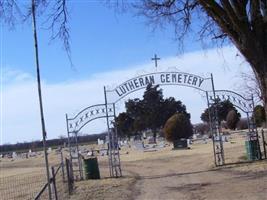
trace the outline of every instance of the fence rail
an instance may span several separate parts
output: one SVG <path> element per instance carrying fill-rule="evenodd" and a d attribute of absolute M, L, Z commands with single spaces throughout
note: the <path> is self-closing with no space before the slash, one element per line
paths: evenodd
<path fill-rule="evenodd" d="M 65 161 L 65 165 L 62 161 L 59 166 L 55 166 L 51 167 L 51 177 L 49 183 L 46 183 L 42 188 L 39 193 L 35 196 L 34 200 L 48 199 L 48 186 L 50 183 L 51 189 L 51 196 L 52 200 L 62 200 L 67 199 L 72 192 L 74 187 L 73 188 L 74 181 L 72 173 L 72 169 L 71 162 L 66 157 Z M 65 178 L 65 166 L 66 167 L 66 171 L 67 173 Z"/>

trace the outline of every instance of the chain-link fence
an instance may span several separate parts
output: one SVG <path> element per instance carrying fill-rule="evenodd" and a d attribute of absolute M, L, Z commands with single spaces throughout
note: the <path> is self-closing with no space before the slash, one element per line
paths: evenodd
<path fill-rule="evenodd" d="M 45 172 L 45 169 L 40 169 L 39 171 L 35 171 L 31 173 L 27 173 L 9 176 L 0 178 L 0 200 L 29 200 L 38 199 L 38 200 L 42 199 L 46 200 L 49 199 L 49 193 L 47 180 Z M 64 163 L 63 160 L 61 163 L 50 168 L 50 183 L 49 183 L 51 190 L 51 199 L 56 200 L 63 200 L 67 199 L 72 192 L 74 183 L 73 179 L 73 175 L 71 162 L 67 158 Z"/>
<path fill-rule="evenodd" d="M 258 130 L 258 139 L 257 141 L 257 137 L 251 139 L 249 136 L 248 131 L 243 130 L 237 131 L 232 132 L 228 134 L 222 136 L 224 149 L 225 163 L 229 164 L 254 161 L 256 160 L 267 159 L 266 151 L 267 147 L 267 130 L 259 129 Z"/>
<path fill-rule="evenodd" d="M 223 135 L 222 138 L 224 150 L 224 154 L 225 162 L 226 164 L 230 164 L 243 162 L 247 162 L 248 160 L 246 149 L 246 143 L 248 135 L 248 133 L 247 131 L 239 130 L 241 131 L 236 131 L 226 134 Z"/>
<path fill-rule="evenodd" d="M 4 177 L 0 178 L 0 199 L 5 200 L 22 200 L 34 199 L 35 196 L 46 182 L 46 177 L 44 173 L 40 171 L 40 172 L 29 173 Z"/>

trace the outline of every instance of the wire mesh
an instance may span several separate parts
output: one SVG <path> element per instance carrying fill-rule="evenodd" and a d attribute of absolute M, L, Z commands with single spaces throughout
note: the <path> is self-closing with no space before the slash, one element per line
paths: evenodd
<path fill-rule="evenodd" d="M 23 200 L 34 199 L 35 195 L 39 192 L 43 185 L 45 185 L 46 181 L 46 177 L 44 173 L 40 172 L 41 173 L 31 173 L 16 175 L 5 177 L 1 177 L 0 180 L 0 198 L 3 200 Z"/>
<path fill-rule="evenodd" d="M 224 146 L 224 151 L 226 164 L 230 164 L 244 162 L 251 162 L 255 160 L 266 159 L 265 154 L 266 154 L 264 150 L 267 149 L 266 143 L 267 135 L 267 130 L 263 131 L 263 134 L 261 129 L 258 129 L 258 134 L 259 138 L 258 143 L 254 148 L 255 148 L 259 149 L 254 151 L 256 152 L 251 152 L 252 150 L 250 144 L 248 144 L 249 137 L 248 136 L 248 131 L 243 130 L 232 132 L 232 133 L 225 136 L 226 140 L 223 142 Z M 250 157 L 252 156 L 249 154 L 255 154 L 255 156 Z M 256 140 L 255 143 L 253 144 L 256 144 Z M 264 147 L 265 144 L 265 149 Z"/>
<path fill-rule="evenodd" d="M 61 166 L 60 165 L 57 173 L 55 177 L 55 182 L 57 194 L 57 198 L 60 200 L 62 199 L 63 200 L 68 198 L 69 196 L 68 184 L 68 180 L 67 179 L 63 173 Z M 54 191 L 52 192 L 53 194 L 53 199 L 57 199 L 55 197 L 55 193 Z M 55 189 L 53 185 L 52 187 L 52 191 L 53 190 Z"/>
<path fill-rule="evenodd" d="M 42 171 L 38 172 L 15 175 L 0 178 L 0 200 L 30 200 L 34 199 L 38 196 L 37 200 L 45 200 L 49 199 L 48 189 L 46 179 L 46 174 Z M 54 166 L 55 171 L 54 178 L 51 173 L 51 180 L 50 184 L 52 196 L 51 196 L 53 200 L 55 199 L 61 200 L 68 199 L 69 195 L 69 181 L 67 176 L 64 172 L 66 165 L 63 165 L 63 169 L 61 164 Z"/>
<path fill-rule="evenodd" d="M 240 131 L 242 130 L 233 132 L 230 134 L 223 136 L 224 153 L 225 157 L 225 163 L 229 164 L 234 163 L 238 163 L 248 161 L 245 143 L 247 139 L 247 131 Z"/>

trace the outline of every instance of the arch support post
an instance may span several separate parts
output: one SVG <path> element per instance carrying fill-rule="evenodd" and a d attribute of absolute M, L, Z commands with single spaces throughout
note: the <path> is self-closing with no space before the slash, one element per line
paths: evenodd
<path fill-rule="evenodd" d="M 66 120 L 68 139 L 68 145 L 69 155 L 72 166 L 78 166 L 78 169 L 75 169 L 72 171 L 77 172 L 78 172 L 78 176 L 77 173 L 75 176 L 77 181 L 78 180 L 82 180 L 84 179 L 83 172 L 83 166 L 82 157 L 80 153 L 78 141 L 78 131 L 70 131 L 69 126 L 70 126 L 69 119 L 67 113 L 66 115 Z"/>
<path fill-rule="evenodd" d="M 108 133 L 108 148 L 109 164 L 110 176 L 113 177 L 122 177 L 120 160 L 119 143 L 117 133 L 117 128 L 115 124 L 116 111 L 115 110 L 115 103 L 112 104 L 112 108 L 108 108 L 108 105 L 106 92 L 106 88 L 104 87 L 105 106 L 106 108 L 106 117 Z M 109 110 L 113 109 L 113 112 L 110 116 L 109 114 Z M 114 127 L 112 129 L 111 126 L 113 122 Z"/>
<path fill-rule="evenodd" d="M 215 87 L 214 84 L 213 76 L 211 73 L 211 79 L 213 98 L 213 104 L 211 107 L 211 113 L 210 111 L 211 119 L 210 117 L 211 123 L 211 128 L 213 144 L 214 155 L 215 165 L 217 166 L 221 166 L 225 164 L 224 151 L 222 138 L 220 130 L 220 124 L 219 120 L 217 106 L 219 98 L 218 100 L 216 97 Z"/>
<path fill-rule="evenodd" d="M 212 137 L 213 145 L 214 161 L 214 163 L 217 167 L 216 156 L 215 149 L 215 145 L 213 137 L 214 134 L 213 133 L 212 122 L 211 115 L 212 117 L 211 112 L 211 106 L 209 100 L 208 92 L 206 90 L 206 97 L 208 110 L 209 124 L 210 133 Z"/>
<path fill-rule="evenodd" d="M 254 109 L 255 107 L 253 95 L 251 97 L 252 104 L 252 108 L 251 115 L 250 117 L 248 111 L 247 113 L 248 127 L 249 133 L 248 138 L 249 142 L 256 142 L 256 154 L 254 158 L 251 158 L 257 160 L 262 159 L 262 157 L 260 145 L 258 132 L 254 115 Z"/>
<path fill-rule="evenodd" d="M 111 143 L 112 139 L 110 131 L 109 123 L 109 119 L 107 102 L 106 88 L 104 85 L 104 93 L 105 101 L 106 117 L 107 130 L 108 134 L 108 151 L 109 167 L 110 177 L 113 177 L 112 162 L 111 150 L 112 146 Z"/>

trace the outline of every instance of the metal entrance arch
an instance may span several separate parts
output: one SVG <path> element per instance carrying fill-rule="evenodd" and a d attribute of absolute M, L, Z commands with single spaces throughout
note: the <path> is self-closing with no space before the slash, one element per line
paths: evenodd
<path fill-rule="evenodd" d="M 73 117 L 69 117 L 66 113 L 66 120 L 68 139 L 68 145 L 70 158 L 74 169 L 74 173 L 78 171 L 78 176 L 80 180 L 84 179 L 82 164 L 81 155 L 79 151 L 78 138 L 78 134 L 82 128 L 86 126 L 89 123 L 97 119 L 104 118 L 109 119 L 107 118 L 114 117 L 115 115 L 115 104 L 97 104 L 88 107 L 82 110 Z M 111 172 L 112 161 L 110 156 L 109 157 L 109 164 L 110 176 L 113 176 Z M 108 150 L 110 155 L 112 155 L 112 150 L 110 147 L 110 142 L 109 142 L 109 146 Z M 109 136 L 109 141 L 113 140 L 110 137 L 110 133 Z M 111 123 L 108 120 L 107 123 Z M 76 165 L 76 170 L 75 168 Z"/>
<path fill-rule="evenodd" d="M 254 101 L 253 95 L 252 94 L 250 98 L 245 98 L 240 94 L 236 92 L 228 90 L 214 90 L 215 96 L 210 92 L 206 93 L 209 111 L 210 111 L 211 103 L 217 102 L 221 100 L 224 101 L 224 100 L 228 100 L 236 107 L 244 113 L 245 113 L 247 119 L 248 131 L 248 138 L 246 138 L 250 141 L 256 141 L 257 145 L 258 159 L 262 159 L 261 151 L 260 146 L 259 137 L 258 133 L 257 128 L 253 114 L 255 106 Z M 219 160 L 221 159 L 225 160 L 224 153 L 223 151 L 223 157 L 220 157 L 220 154 L 217 153 L 217 149 L 218 143 L 222 143 L 222 139 L 218 140 L 217 139 L 219 138 L 214 138 L 214 156 L 218 158 L 214 160 L 216 165 L 218 165 L 215 160 Z M 215 124 L 211 123 L 211 129 L 214 129 Z M 212 110 L 211 108 L 211 112 L 215 112 Z M 215 106 L 216 108 L 216 103 Z M 226 163 L 229 164 L 231 163 Z"/>
<path fill-rule="evenodd" d="M 184 72 L 176 71 L 170 71 L 172 72 L 166 71 L 168 72 L 159 72 L 144 74 L 128 80 L 119 85 L 114 88 L 108 88 L 104 87 L 105 101 L 106 105 L 110 103 L 115 104 L 123 98 L 132 93 L 141 89 L 146 88 L 148 84 L 157 85 L 175 85 L 189 87 L 199 90 L 207 94 L 212 93 L 213 99 L 217 98 L 216 97 L 214 83 L 212 74 L 208 77 L 205 78 L 200 76 Z M 211 129 L 212 134 L 214 138 L 218 138 L 219 142 L 215 144 L 216 141 L 213 138 L 213 146 L 216 146 L 216 150 L 214 147 L 214 158 L 216 166 L 225 165 L 224 157 L 224 153 L 223 144 L 221 140 L 222 139 L 220 131 L 219 123 L 217 113 L 217 109 L 215 105 L 215 109 L 213 113 L 211 113 L 212 117 L 212 123 L 213 125 Z M 209 100 L 207 95 L 207 103 L 209 106 Z M 107 121 L 110 119 L 107 115 Z M 110 130 L 109 126 L 107 130 Z M 116 143 L 119 141 L 113 141 Z"/>
<path fill-rule="evenodd" d="M 237 107 L 246 113 L 248 121 L 249 131 L 251 138 L 256 137 L 258 140 L 258 134 L 252 114 L 254 109 L 254 102 L 253 97 L 248 99 L 237 93 L 229 90 L 215 90 L 213 78 L 212 74 L 208 77 L 205 78 L 197 75 L 178 71 L 172 72 L 166 71 L 168 72 L 159 72 L 144 74 L 131 79 L 113 88 L 104 87 L 105 103 L 91 106 L 84 109 L 72 118 L 69 118 L 66 113 L 66 118 L 68 137 L 69 150 L 72 161 L 77 159 L 79 175 L 81 179 L 83 178 L 81 161 L 77 139 L 77 134 L 85 125 L 94 120 L 100 118 L 106 118 L 108 131 L 109 167 L 111 177 L 118 177 L 122 176 L 120 160 L 120 156 L 116 126 L 112 128 L 113 124 L 112 122 L 116 116 L 115 108 L 115 104 L 123 98 L 136 91 L 146 88 L 148 84 L 157 85 L 176 85 L 194 88 L 206 93 L 207 103 L 209 109 L 212 103 L 216 105 L 210 114 L 210 129 L 213 137 L 213 143 L 214 161 L 216 166 L 220 166 L 225 164 L 224 149 L 221 135 L 216 103 L 217 103 L 219 99 L 224 100 L 228 99 Z"/>

